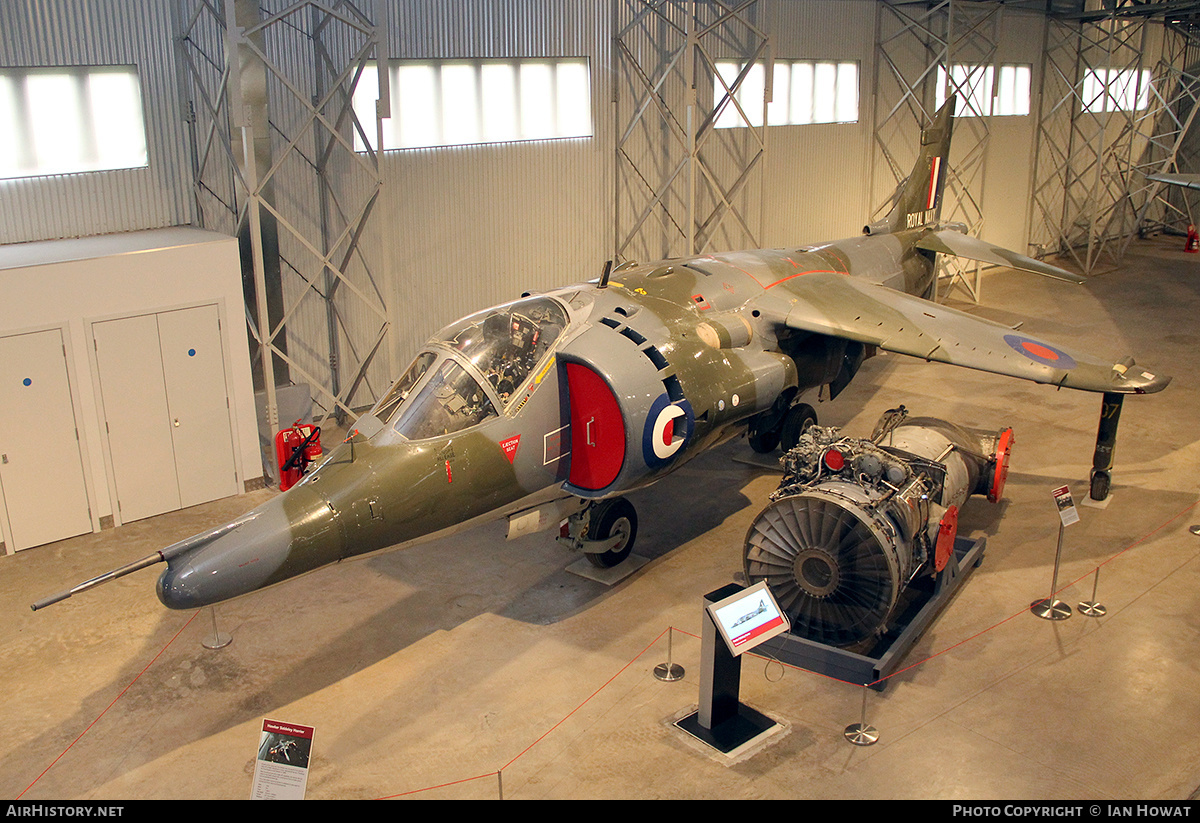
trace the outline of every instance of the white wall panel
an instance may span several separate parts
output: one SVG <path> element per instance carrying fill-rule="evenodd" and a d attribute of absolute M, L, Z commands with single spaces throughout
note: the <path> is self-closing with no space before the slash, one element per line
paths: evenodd
<path fill-rule="evenodd" d="M 150 167 L 83 174 L 56 175 L 0 181 L 0 244 L 84 236 L 191 223 L 191 170 L 173 52 L 172 0 L 140 0 L 136 4 L 117 0 L 8 0 L 0 4 L 0 65 L 12 67 L 118 65 L 137 65 L 141 81 Z"/>

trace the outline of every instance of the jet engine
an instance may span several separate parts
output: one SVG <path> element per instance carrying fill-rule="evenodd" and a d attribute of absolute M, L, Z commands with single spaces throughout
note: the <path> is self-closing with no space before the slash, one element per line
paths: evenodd
<path fill-rule="evenodd" d="M 744 562 L 748 585 L 765 580 L 792 622 L 792 633 L 830 646 L 847 647 L 864 644 L 887 631 L 890 618 L 899 613 L 905 590 L 922 575 L 937 576 L 949 563 L 957 533 L 957 511 L 970 495 L 980 494 L 995 502 L 1002 496 L 1014 436 L 1010 428 L 991 434 L 973 431 L 933 418 L 910 418 L 903 406 L 883 414 L 870 439 L 846 438 L 835 428 L 812 426 L 783 458 L 784 476 L 768 505 L 752 523 L 746 538 Z"/>

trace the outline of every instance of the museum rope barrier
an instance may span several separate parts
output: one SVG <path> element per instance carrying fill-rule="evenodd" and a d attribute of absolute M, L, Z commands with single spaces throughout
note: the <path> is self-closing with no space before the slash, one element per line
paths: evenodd
<path fill-rule="evenodd" d="M 149 662 L 142 669 L 79 735 L 14 799 L 19 800 L 68 753 L 75 744 L 79 742 L 138 681 L 154 664 L 192 623 L 201 612 L 196 611 Z"/>
<path fill-rule="evenodd" d="M 381 797 L 377 799 L 394 799 L 440 788 L 494 776 L 502 776 L 504 770 L 510 767 L 560 727 L 595 698 L 659 642 L 672 629 L 669 627 L 661 632 L 638 653 L 578 705 L 501 767 L 497 772 L 491 772 L 442 784 Z"/>
<path fill-rule="evenodd" d="M 1050 598 L 1054 597 L 1098 572 L 1100 568 L 1116 560 L 1143 543 L 1200 505 L 1200 499 L 1183 509 L 1173 516 L 1117 553 L 1111 556 L 1075 579 L 1051 592 Z M 1027 606 L 1010 616 L 978 632 L 919 661 L 899 669 L 872 683 L 866 684 L 866 688 L 877 685 L 903 672 L 916 668 L 933 659 L 962 646 L 987 633 L 1021 616 L 1030 613 Z"/>
<path fill-rule="evenodd" d="M 699 639 L 695 634 L 669 626 L 662 631 L 637 654 L 573 709 L 509 760 L 499 770 L 429 786 L 382 796 L 378 799 L 395 799 L 484 779 L 496 778 L 502 800 L 502 778 L 504 770 L 511 767 L 562 726 L 602 692 L 639 660 L 665 636 L 674 631 Z M 20 800 L 87 734 L 94 728 L 107 713 L 141 678 L 191 625 L 203 610 L 197 610 L 159 651 L 95 718 L 15 799 Z M 1024 605 L 1020 610 L 988 627 L 921 660 L 897 670 L 874 682 L 865 684 L 851 683 L 821 672 L 811 672 L 827 679 L 868 689 L 904 672 L 914 669 L 933 659 L 956 649 L 1029 612 L 1028 607 Z M 1058 589 L 1052 596 L 1073 586 L 1153 537 L 1200 505 L 1198 499 L 1123 549 Z M 775 661 L 784 667 L 802 669 L 765 656 L 749 653 L 756 657 L 762 657 L 769 664 Z"/>

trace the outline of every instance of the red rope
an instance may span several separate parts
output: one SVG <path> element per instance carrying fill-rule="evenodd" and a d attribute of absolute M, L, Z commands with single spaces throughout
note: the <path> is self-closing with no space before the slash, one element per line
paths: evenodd
<path fill-rule="evenodd" d="M 198 615 L 200 611 L 196 611 L 191 617 L 133 679 L 105 708 L 15 799 L 19 800 L 52 768 L 65 756 L 76 743 L 93 728 L 108 711 L 112 708 L 161 656 Z"/>

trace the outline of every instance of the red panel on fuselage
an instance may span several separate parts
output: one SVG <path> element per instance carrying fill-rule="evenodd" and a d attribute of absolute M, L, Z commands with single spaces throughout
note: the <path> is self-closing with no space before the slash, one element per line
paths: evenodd
<path fill-rule="evenodd" d="M 581 489 L 596 491 L 606 488 L 615 481 L 624 463 L 626 434 L 619 404 L 606 382 L 592 369 L 578 363 L 566 363 L 570 400 L 571 438 L 571 457 L 569 483 Z"/>

